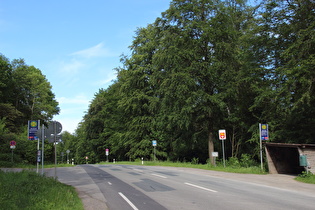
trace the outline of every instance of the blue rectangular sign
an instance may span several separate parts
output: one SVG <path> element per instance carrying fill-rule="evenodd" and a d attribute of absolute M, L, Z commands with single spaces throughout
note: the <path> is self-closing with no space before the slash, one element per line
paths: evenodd
<path fill-rule="evenodd" d="M 38 136 L 37 138 L 36 134 L 39 129 L 40 125 L 40 121 L 38 120 L 29 120 L 28 123 L 28 139 L 31 140 L 38 140 Z"/>
<path fill-rule="evenodd" d="M 268 124 L 260 124 L 260 136 L 261 140 L 269 140 L 268 128 Z"/>
<path fill-rule="evenodd" d="M 155 140 L 153 140 L 152 143 L 153 146 L 157 146 L 157 141 Z"/>

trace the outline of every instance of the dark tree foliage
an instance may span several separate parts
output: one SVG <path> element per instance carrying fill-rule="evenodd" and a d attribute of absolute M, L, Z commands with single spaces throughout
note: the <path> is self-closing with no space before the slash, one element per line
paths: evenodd
<path fill-rule="evenodd" d="M 314 106 L 314 52 L 315 48 L 314 35 L 315 24 L 314 3 L 308 0 L 269 0 L 253 5 L 241 0 L 173 0 L 167 10 L 151 24 L 144 28 L 139 28 L 130 47 L 132 55 L 122 57 L 123 67 L 117 68 L 117 81 L 106 90 L 100 90 L 90 105 L 89 110 L 77 131 L 78 159 L 90 153 L 96 162 L 105 159 L 104 149 L 109 147 L 111 159 L 126 160 L 140 158 L 153 159 L 153 151 L 152 140 L 157 140 L 156 155 L 159 160 L 185 161 L 198 160 L 202 162 L 213 162 L 212 151 L 221 151 L 221 143 L 218 139 L 218 129 L 226 129 L 227 133 L 226 148 L 228 157 L 238 157 L 246 153 L 257 159 L 259 152 L 258 123 L 269 123 L 271 141 L 297 143 L 314 143 Z"/>
<path fill-rule="evenodd" d="M 52 91 L 52 87 L 40 70 L 32 66 L 26 65 L 23 59 L 15 59 L 11 62 L 4 56 L 0 54 L 0 153 L 5 156 L 10 152 L 9 141 L 16 141 L 18 146 L 15 153 L 18 159 L 22 161 L 34 163 L 36 160 L 35 156 L 37 147 L 34 143 L 27 140 L 27 135 L 26 130 L 28 120 L 39 120 L 46 125 L 53 117 L 53 116 L 59 113 L 58 103 L 55 99 L 55 96 Z M 47 154 L 51 154 L 48 151 Z"/>

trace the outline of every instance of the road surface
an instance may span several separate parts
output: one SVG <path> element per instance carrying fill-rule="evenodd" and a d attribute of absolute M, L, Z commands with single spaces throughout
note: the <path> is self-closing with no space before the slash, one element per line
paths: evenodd
<path fill-rule="evenodd" d="M 284 175 L 253 175 L 235 174 L 196 169 L 165 167 L 120 165 L 83 165 L 72 168 L 57 168 L 58 179 L 62 182 L 75 186 L 83 196 L 86 209 L 105 209 L 105 206 L 111 210 L 137 210 L 147 210 L 174 209 L 191 210 L 218 209 L 223 210 L 228 209 L 239 210 L 253 209 L 257 210 L 276 209 L 308 209 L 306 210 L 315 209 L 315 185 L 300 183 L 294 180 L 292 176 Z"/>

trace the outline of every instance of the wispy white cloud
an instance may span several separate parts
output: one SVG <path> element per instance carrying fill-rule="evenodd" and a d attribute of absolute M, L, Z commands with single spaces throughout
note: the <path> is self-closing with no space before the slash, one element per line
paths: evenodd
<path fill-rule="evenodd" d="M 64 61 L 60 63 L 60 72 L 67 74 L 74 74 L 78 73 L 80 69 L 84 68 L 87 65 L 82 62 L 76 59 L 73 59 L 68 62 L 64 62 Z"/>
<path fill-rule="evenodd" d="M 87 105 L 91 102 L 87 99 L 87 97 L 83 95 L 78 95 L 72 98 L 63 97 L 57 98 L 57 101 L 61 104 L 70 104 L 83 105 Z"/>
<path fill-rule="evenodd" d="M 98 44 L 90 48 L 89 48 L 72 53 L 70 55 L 74 56 L 78 56 L 86 58 L 97 57 L 101 57 L 118 56 L 115 54 L 110 52 L 110 50 L 106 49 L 103 42 L 102 42 Z"/>
<path fill-rule="evenodd" d="M 60 114 L 55 117 L 55 120 L 57 120 L 62 124 L 63 130 L 63 131 L 67 131 L 73 134 L 78 125 L 82 120 L 82 117 L 87 110 L 90 103 L 89 99 L 83 94 L 82 94 L 71 97 L 61 97 L 57 98 L 57 100 L 60 104 L 61 110 Z"/>
<path fill-rule="evenodd" d="M 99 80 L 95 82 L 94 81 L 94 85 L 101 86 L 103 86 L 113 82 L 113 80 L 114 80 L 118 77 L 114 74 L 110 74 L 108 75 L 103 79 Z"/>

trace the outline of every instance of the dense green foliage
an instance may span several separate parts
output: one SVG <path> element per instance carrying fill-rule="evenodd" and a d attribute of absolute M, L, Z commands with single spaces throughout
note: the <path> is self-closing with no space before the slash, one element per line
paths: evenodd
<path fill-rule="evenodd" d="M 36 142 L 27 141 L 27 128 L 28 120 L 38 120 L 47 125 L 50 120 L 52 120 L 53 116 L 59 113 L 59 109 L 58 104 L 52 91 L 52 87 L 40 70 L 33 66 L 29 66 L 25 64 L 24 60 L 20 59 L 15 59 L 11 62 L 4 56 L 0 54 L 0 158 L 1 162 L 0 165 L 8 166 L 7 164 L 12 161 L 12 156 L 9 141 L 16 141 L 17 145 L 13 155 L 13 161 L 16 163 L 35 163 L 36 159 Z M 51 145 L 47 145 L 46 148 L 47 152 L 46 155 L 48 161 L 50 157 L 53 161 Z"/>
<path fill-rule="evenodd" d="M 4 172 L 0 170 L 0 199 L 1 209 L 37 209 L 65 209 L 83 209 L 82 203 L 78 196 L 76 191 L 72 186 L 68 186 L 61 183 L 52 178 L 43 177 L 39 175 L 34 172 L 27 171 L 19 172 Z"/>
<path fill-rule="evenodd" d="M 157 140 L 155 155 L 158 160 L 197 162 L 214 164 L 213 151 L 219 151 L 221 159 L 221 143 L 218 139 L 218 129 L 227 129 L 227 139 L 225 143 L 227 160 L 236 162 L 245 155 L 250 161 L 259 159 L 258 123 L 269 123 L 270 141 L 288 143 L 315 143 L 315 72 L 315 2 L 308 0 L 266 0 L 254 5 L 244 0 L 173 0 L 167 10 L 146 27 L 137 29 L 134 39 L 130 47 L 131 55 L 121 57 L 122 66 L 116 68 L 117 80 L 106 89 L 100 89 L 95 95 L 86 114 L 74 134 L 64 133 L 63 138 L 64 144 L 58 145 L 59 151 L 69 150 L 76 163 L 86 163 L 85 156 L 89 157 L 89 164 L 106 160 L 105 149 L 110 149 L 110 159 L 123 160 L 133 160 L 141 158 L 148 160 L 154 160 L 152 140 Z M 39 70 L 34 67 L 25 65 L 22 60 L 8 61 L 3 55 L 0 60 L 0 143 L 4 144 L 7 139 L 13 140 L 22 139 L 20 135 L 26 135 L 22 125 L 29 119 L 39 119 L 46 122 L 59 111 L 49 84 Z M 22 160 L 29 158 L 31 153 L 18 154 Z M 47 148 L 46 155 L 52 154 L 52 148 Z M 24 144 L 25 148 L 30 147 L 35 148 L 32 144 Z M 0 147 L 1 154 L 9 152 Z M 39 80 L 28 80 L 28 76 Z"/>
<path fill-rule="evenodd" d="M 153 151 L 152 140 L 157 140 L 156 156 L 159 160 L 182 161 L 197 160 L 202 163 L 209 161 L 213 164 L 212 151 L 221 151 L 221 143 L 218 139 L 218 130 L 224 128 L 227 132 L 227 138 L 225 142 L 227 157 L 240 158 L 242 154 L 249 154 L 251 159 L 259 159 L 258 123 L 269 123 L 270 141 L 293 143 L 315 143 L 315 114 L 315 69 L 315 39 L 314 35 L 315 23 L 315 4 L 308 0 L 268 0 L 256 5 L 250 5 L 244 0 L 173 0 L 167 10 L 151 24 L 144 28 L 139 28 L 130 47 L 132 54 L 121 58 L 122 67 L 117 68 L 117 80 L 109 88 L 98 90 L 70 145 L 76 150 L 76 162 L 85 162 L 84 157 L 88 156 L 90 162 L 106 161 L 105 148 L 110 148 L 110 159 L 123 160 L 133 160 L 138 158 L 153 159 Z"/>

